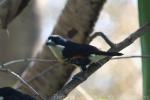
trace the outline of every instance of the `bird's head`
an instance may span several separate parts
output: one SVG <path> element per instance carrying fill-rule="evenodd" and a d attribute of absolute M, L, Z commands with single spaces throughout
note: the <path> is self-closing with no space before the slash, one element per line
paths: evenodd
<path fill-rule="evenodd" d="M 50 36 L 49 36 L 47 41 L 46 44 L 47 45 L 53 46 L 54 45 L 60 45 L 64 46 L 66 41 L 67 40 L 62 37 L 58 35 L 52 35 Z"/>

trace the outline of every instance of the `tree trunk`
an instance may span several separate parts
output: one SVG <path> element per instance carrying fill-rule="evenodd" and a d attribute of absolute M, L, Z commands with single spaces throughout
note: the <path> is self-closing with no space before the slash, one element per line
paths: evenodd
<path fill-rule="evenodd" d="M 52 34 L 58 34 L 66 38 L 68 38 L 76 42 L 81 43 L 85 43 L 88 37 L 93 30 L 94 25 L 101 10 L 105 2 L 105 0 L 68 0 L 68 1 L 56 25 Z M 52 95 L 57 91 L 63 87 L 66 82 L 67 82 L 71 75 L 73 70 L 74 70 L 74 67 L 70 65 L 66 65 L 54 62 L 53 63 L 43 64 L 39 63 L 35 63 L 33 68 L 28 69 L 28 70 L 24 76 L 25 79 L 30 81 L 29 83 L 41 94 L 45 97 L 51 96 Z M 54 59 L 54 58 L 49 49 L 45 46 L 44 47 L 42 53 L 37 55 L 38 59 L 39 57 L 42 58 Z M 30 91 L 23 86 L 19 88 L 28 93 L 30 93 Z M 35 78 L 34 78 L 37 74 L 41 73 L 42 72 L 43 72 L 41 75 Z M 30 80 L 31 78 L 32 75 L 34 79 Z"/>

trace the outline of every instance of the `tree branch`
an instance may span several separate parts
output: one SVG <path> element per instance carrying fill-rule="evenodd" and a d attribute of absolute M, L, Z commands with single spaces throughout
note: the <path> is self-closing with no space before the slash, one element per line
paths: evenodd
<path fill-rule="evenodd" d="M 30 82 L 37 79 L 41 77 L 50 70 L 52 70 L 52 67 L 49 67 L 47 68 L 43 71 L 32 78 L 26 81 L 27 83 L 31 83 Z M 19 84 L 19 86 L 18 84 L 16 88 L 19 89 L 23 84 Z M 46 58 L 45 60 L 47 60 Z"/>
<path fill-rule="evenodd" d="M 74 88 L 83 82 L 91 75 L 97 70 L 100 68 L 112 58 L 113 57 L 106 57 L 97 62 L 90 65 L 88 69 L 84 72 L 81 72 L 77 74 L 77 75 L 73 77 L 71 81 L 67 83 L 64 87 L 51 97 L 50 96 L 49 100 L 61 100 L 67 96 Z M 145 25 L 130 35 L 125 39 L 121 42 L 117 44 L 116 45 L 116 46 L 110 48 L 108 51 L 113 51 L 118 52 L 123 49 L 130 45 L 131 44 L 138 38 L 144 34 L 143 32 L 145 32 L 150 31 L 150 23 L 149 23 Z M 76 78 L 77 77 L 79 78 Z"/>
<path fill-rule="evenodd" d="M 3 65 L 1 69 L 0 67 L 0 71 L 6 72 L 10 74 L 20 81 L 22 82 L 20 83 L 22 83 L 30 89 L 35 95 L 36 96 L 38 96 L 41 100 L 45 100 L 36 90 L 31 87 L 33 86 L 31 86 L 22 78 L 17 74 L 11 70 L 7 68 L 3 68 Z"/>
<path fill-rule="evenodd" d="M 119 57 L 115 57 L 110 60 L 112 60 L 125 59 L 136 58 L 149 59 L 150 59 L 150 56 L 148 55 L 144 55 L 140 56 L 138 55 L 134 55 L 132 56 L 127 56 Z"/>
<path fill-rule="evenodd" d="M 24 62 L 33 62 L 31 61 L 36 62 L 58 62 L 56 63 L 60 62 L 56 60 L 44 59 L 38 58 L 40 59 L 36 58 L 26 58 L 24 59 L 20 59 L 9 61 L 3 64 L 3 67 L 5 67 L 12 64 Z"/>
<path fill-rule="evenodd" d="M 150 55 L 133 55 L 129 56 L 125 56 L 119 57 L 115 57 L 109 60 L 116 60 L 125 59 L 136 58 L 149 59 L 150 59 Z M 32 78 L 26 81 L 27 83 L 31 83 L 30 82 L 41 77 L 50 70 L 53 68 L 49 67 L 47 68 Z M 50 62 L 54 60 L 44 59 L 37 58 L 38 59 L 34 59 L 34 61 L 38 60 L 37 61 L 40 59 L 41 62 Z M 20 85 L 15 88 L 19 89 L 23 84 L 19 84 Z M 33 59 L 31 58 L 30 58 L 28 59 Z"/>
<path fill-rule="evenodd" d="M 16 63 L 25 62 L 31 61 L 42 62 L 59 62 L 56 60 L 42 59 L 28 58 L 25 59 L 23 59 L 13 60 L 5 63 L 1 65 L 0 66 L 0 71 L 6 72 L 12 75 L 12 76 L 16 76 L 14 77 L 16 78 L 22 83 L 30 89 L 35 95 L 36 96 L 38 96 L 41 100 L 45 100 L 34 88 L 30 85 L 21 77 L 17 74 L 11 70 L 5 67 Z"/>
<path fill-rule="evenodd" d="M 32 88 L 28 83 L 33 80 L 35 80 L 35 79 L 40 77 L 48 71 L 52 69 L 51 67 L 48 68 L 43 71 L 31 79 L 27 81 L 26 81 L 17 74 L 11 70 L 6 68 L 8 66 L 16 63 L 27 62 L 33 61 L 36 62 L 58 62 L 57 60 L 53 60 L 38 58 L 26 58 L 24 59 L 19 59 L 10 61 L 5 63 L 1 65 L 0 66 L 0 71 L 6 72 L 14 76 L 24 84 L 21 84 L 21 85 L 16 88 L 18 88 L 23 85 L 27 86 L 30 90 L 34 92 L 35 95 L 40 97 L 40 98 L 44 100 L 45 99 L 41 96 L 40 95 L 37 91 Z M 146 56 L 142 55 L 143 56 L 137 55 L 132 55 L 134 56 L 130 56 L 116 57 L 109 60 L 113 60 L 120 59 L 137 58 L 140 58 L 149 59 L 150 57 L 149 55 L 144 55 Z M 76 82 L 80 82 L 83 78 L 79 77 L 78 80 L 79 78 L 81 79 L 76 81 Z M 77 85 L 74 83 L 69 83 L 72 84 Z M 63 95 L 65 95 L 64 93 Z M 62 99 L 62 96 L 61 97 Z"/>
<path fill-rule="evenodd" d="M 89 43 L 95 38 L 98 36 L 101 36 L 110 47 L 115 47 L 115 44 L 111 41 L 110 41 L 106 35 L 104 33 L 100 32 L 96 32 L 91 36 L 89 38 L 88 43 Z"/>

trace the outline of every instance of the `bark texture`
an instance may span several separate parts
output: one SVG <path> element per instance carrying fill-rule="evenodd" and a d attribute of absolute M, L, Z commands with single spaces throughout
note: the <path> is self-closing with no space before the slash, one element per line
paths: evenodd
<path fill-rule="evenodd" d="M 39 41 L 38 42 L 39 34 L 39 29 L 38 31 L 39 25 L 38 21 L 39 22 L 37 14 L 35 13 L 36 9 L 34 9 L 34 2 L 36 1 L 24 0 L 2 0 L 0 7 L 0 17 L 1 21 L 0 26 L 0 47 L 1 45 L 0 54 L 0 59 L 1 63 L 20 58 L 32 57 L 32 56 L 35 51 L 35 47 Z M 106 0 L 68 0 L 68 1 L 56 25 L 52 34 L 58 34 L 64 37 L 72 40 L 79 43 L 86 43 L 88 37 L 93 30 L 94 25 L 104 4 Z M 53 95 L 57 91 L 63 87 L 70 77 L 75 67 L 71 65 L 65 64 L 59 63 L 61 62 L 41 63 L 29 63 L 25 62 L 25 64 L 15 64 L 9 67 L 18 74 L 20 74 L 24 71 L 23 75 L 22 75 L 26 80 L 30 81 L 29 83 L 41 94 L 45 97 L 49 97 Z M 43 46 L 43 51 L 37 55 L 37 58 L 40 58 L 55 59 L 55 58 L 48 48 L 45 46 Z M 4 73 L 0 73 L 2 77 L 0 77 L 2 81 L 3 80 L 7 79 L 8 83 L 4 82 L 4 83 L 0 82 L 0 85 L 3 86 L 13 85 L 16 81 L 12 78 L 9 77 L 9 75 L 5 75 Z M 31 95 L 33 94 L 27 88 L 23 86 L 19 87 L 20 83 L 16 85 L 23 91 Z M 9 36 L 6 29 L 8 28 L 9 32 Z"/>
<path fill-rule="evenodd" d="M 72 40 L 79 43 L 85 43 L 88 37 L 93 30 L 94 25 L 104 4 L 106 0 L 68 0 L 68 1 L 56 25 L 52 34 L 58 34 L 64 37 Z M 52 95 L 57 91 L 63 87 L 64 85 L 68 80 L 69 79 L 74 68 L 73 66 L 54 62 L 53 63 L 45 64 L 40 63 L 35 63 L 34 67 L 31 68 L 26 71 L 26 74 L 24 74 L 25 79 L 30 81 L 29 83 L 40 93 L 45 97 L 48 97 Z M 49 49 L 45 46 L 44 45 L 42 53 L 37 56 L 38 57 L 43 58 L 54 59 L 53 54 L 52 55 Z M 30 91 L 24 87 L 22 86 L 21 85 L 20 89 L 26 92 L 30 93 Z M 38 76 L 38 77 L 35 78 L 33 77 L 42 72 L 43 72 L 45 72 L 43 74 Z M 32 77 L 34 79 L 30 80 L 32 78 L 30 77 L 28 76 L 34 76 Z M 45 70 L 48 69 L 50 70 Z"/>

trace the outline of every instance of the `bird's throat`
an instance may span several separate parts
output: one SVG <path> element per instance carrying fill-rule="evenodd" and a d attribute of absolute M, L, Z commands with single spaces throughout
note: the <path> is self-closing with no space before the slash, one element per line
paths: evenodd
<path fill-rule="evenodd" d="M 63 56 L 62 51 L 64 48 L 64 46 L 60 46 L 58 45 L 56 46 L 48 46 L 53 54 L 57 59 L 58 61 L 63 62 L 65 62 L 63 60 Z"/>

